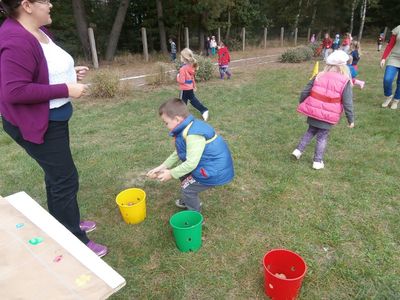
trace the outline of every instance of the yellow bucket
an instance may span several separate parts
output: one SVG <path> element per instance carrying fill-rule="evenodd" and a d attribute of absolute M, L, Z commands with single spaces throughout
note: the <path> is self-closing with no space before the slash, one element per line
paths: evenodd
<path fill-rule="evenodd" d="M 124 190 L 118 194 L 116 198 L 116 202 L 119 206 L 120 212 L 124 221 L 129 224 L 136 224 L 142 222 L 146 217 L 146 193 L 142 189 L 134 188 L 130 188 L 125 190 Z"/>

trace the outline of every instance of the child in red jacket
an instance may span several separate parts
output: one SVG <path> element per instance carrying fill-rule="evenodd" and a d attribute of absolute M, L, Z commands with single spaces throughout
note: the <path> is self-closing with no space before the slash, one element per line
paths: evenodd
<path fill-rule="evenodd" d="M 197 60 L 195 58 L 193 52 L 188 48 L 186 48 L 181 51 L 180 59 L 183 64 L 179 71 L 177 75 L 177 81 L 179 84 L 180 94 L 179 98 L 187 104 L 188 100 L 201 114 L 205 122 L 208 120 L 209 114 L 208 108 L 203 105 L 195 96 L 194 91 L 196 91 L 195 74 L 198 68 Z"/>
<path fill-rule="evenodd" d="M 228 49 L 224 44 L 222 41 L 220 41 L 218 47 L 218 62 L 219 66 L 220 78 L 223 80 L 226 73 L 229 80 L 231 76 L 232 75 L 228 68 L 229 68 L 230 56 Z"/>

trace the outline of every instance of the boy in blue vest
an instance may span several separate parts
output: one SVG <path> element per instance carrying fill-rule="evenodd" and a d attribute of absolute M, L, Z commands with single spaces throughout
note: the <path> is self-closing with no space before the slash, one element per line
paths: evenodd
<path fill-rule="evenodd" d="M 159 166 L 149 171 L 146 175 L 151 178 L 156 178 L 162 182 L 170 180 L 172 178 L 181 180 L 181 198 L 174 203 L 179 207 L 186 209 L 200 211 L 201 205 L 198 194 L 212 187 L 226 184 L 233 180 L 234 174 L 233 162 L 229 148 L 223 138 L 215 133 L 215 131 L 209 124 L 194 118 L 189 112 L 186 105 L 182 100 L 176 98 L 168 101 L 162 104 L 159 109 L 159 114 L 166 126 L 170 131 L 169 135 L 175 138 L 175 142 L 176 150 Z M 180 161 L 183 162 L 174 168 L 173 166 Z"/>

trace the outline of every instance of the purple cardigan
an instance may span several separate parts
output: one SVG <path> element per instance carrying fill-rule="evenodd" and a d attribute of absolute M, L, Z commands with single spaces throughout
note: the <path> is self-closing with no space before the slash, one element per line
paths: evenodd
<path fill-rule="evenodd" d="M 47 63 L 42 49 L 38 40 L 17 21 L 8 17 L 3 23 L 0 30 L 0 112 L 2 116 L 13 125 L 18 127 L 21 132 L 24 139 L 33 143 L 40 144 L 44 142 L 44 136 L 48 128 L 49 116 L 49 103 L 50 99 L 64 98 L 68 97 L 68 89 L 66 84 L 61 84 L 49 85 L 49 77 Z"/>

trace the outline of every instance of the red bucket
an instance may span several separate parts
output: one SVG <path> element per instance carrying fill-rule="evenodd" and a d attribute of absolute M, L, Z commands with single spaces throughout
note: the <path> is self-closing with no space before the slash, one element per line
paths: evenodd
<path fill-rule="evenodd" d="M 274 300 L 292 300 L 296 298 L 300 290 L 302 282 L 307 270 L 306 262 L 297 254 L 291 251 L 283 249 L 274 249 L 265 254 L 263 261 L 265 276 L 265 294 Z"/>

